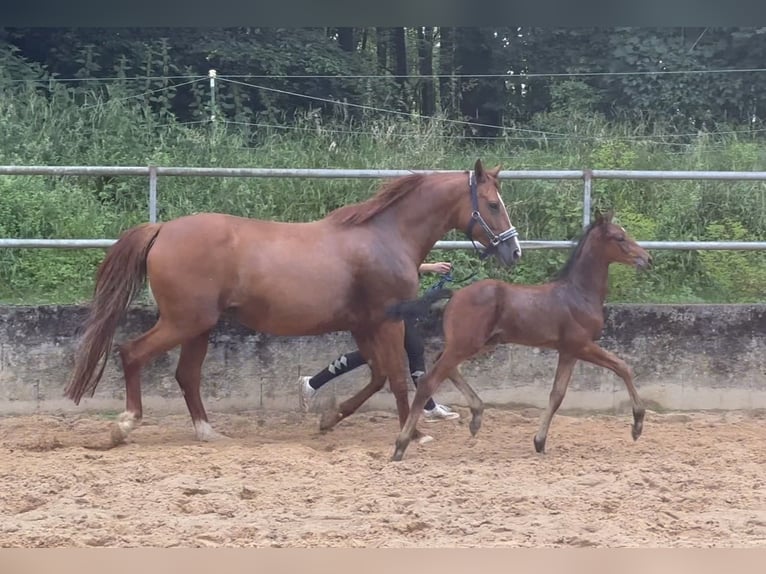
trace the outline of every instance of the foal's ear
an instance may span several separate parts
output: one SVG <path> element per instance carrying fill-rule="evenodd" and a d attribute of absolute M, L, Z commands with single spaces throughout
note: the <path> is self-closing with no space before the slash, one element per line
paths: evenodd
<path fill-rule="evenodd" d="M 475 176 L 477 181 L 482 181 L 485 175 L 485 169 L 481 161 L 481 159 L 477 159 L 474 168 Z"/>
<path fill-rule="evenodd" d="M 595 224 L 599 224 L 603 223 L 603 216 L 600 210 L 597 207 L 594 212 L 594 216 Z"/>
<path fill-rule="evenodd" d="M 601 225 L 611 223 L 614 213 L 612 209 L 608 210 L 606 213 L 602 213 L 600 210 L 596 209 L 595 212 L 595 224 Z"/>

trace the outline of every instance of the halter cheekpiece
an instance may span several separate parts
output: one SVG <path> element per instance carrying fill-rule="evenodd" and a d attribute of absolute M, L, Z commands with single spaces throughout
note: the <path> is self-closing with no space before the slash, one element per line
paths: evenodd
<path fill-rule="evenodd" d="M 469 184 L 472 209 L 471 219 L 466 232 L 467 237 L 479 252 L 479 249 L 472 235 L 472 228 L 478 222 L 482 227 L 487 235 L 490 239 L 490 245 L 479 254 L 480 259 L 484 259 L 490 255 L 497 249 L 498 245 L 518 235 L 516 228 L 512 225 L 506 230 L 499 234 L 495 233 L 486 222 L 479 210 L 478 201 L 478 193 L 476 177 L 474 171 L 470 169 L 469 174 Z"/>

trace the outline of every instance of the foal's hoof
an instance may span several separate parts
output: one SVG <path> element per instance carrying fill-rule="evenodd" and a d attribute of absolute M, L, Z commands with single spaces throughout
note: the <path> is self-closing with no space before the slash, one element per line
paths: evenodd
<path fill-rule="evenodd" d="M 533 439 L 534 447 L 537 453 L 544 454 L 545 449 L 546 439 L 539 439 L 536 435 Z"/>
<path fill-rule="evenodd" d="M 642 432 L 645 415 L 645 410 L 642 408 L 633 411 L 634 422 L 632 426 L 632 430 L 631 432 L 634 442 L 641 436 Z"/>
<path fill-rule="evenodd" d="M 482 414 L 477 414 L 479 415 L 474 414 L 469 424 L 469 430 L 472 436 L 475 437 L 479 431 L 481 427 L 482 423 Z"/>

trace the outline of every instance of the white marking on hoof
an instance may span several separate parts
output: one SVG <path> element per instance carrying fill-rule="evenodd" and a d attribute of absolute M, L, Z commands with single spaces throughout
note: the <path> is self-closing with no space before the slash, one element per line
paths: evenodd
<path fill-rule="evenodd" d="M 418 440 L 418 444 L 426 444 L 434 440 L 432 436 L 428 435 L 424 435 Z"/>
<path fill-rule="evenodd" d="M 227 440 L 227 437 L 215 431 L 207 421 L 202 420 L 193 422 L 194 425 L 196 436 L 198 440 L 206 442 L 221 440 Z"/>
<path fill-rule="evenodd" d="M 113 445 L 120 444 L 124 442 L 132 431 L 138 426 L 137 422 L 137 418 L 135 414 L 128 411 L 123 411 L 117 418 L 115 423 L 112 428 L 111 437 Z"/>

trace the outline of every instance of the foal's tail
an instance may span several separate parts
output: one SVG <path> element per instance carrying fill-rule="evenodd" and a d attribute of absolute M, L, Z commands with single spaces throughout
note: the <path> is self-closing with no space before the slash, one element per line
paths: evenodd
<path fill-rule="evenodd" d="M 86 393 L 92 397 L 106 367 L 108 355 L 119 320 L 142 287 L 146 277 L 146 258 L 159 232 L 161 224 L 153 223 L 145 223 L 126 230 L 109 251 L 97 271 L 93 302 L 85 326 L 85 331 L 75 356 L 74 368 L 63 394 L 79 405 L 81 399 Z"/>
<path fill-rule="evenodd" d="M 400 302 L 387 307 L 385 312 L 387 317 L 392 319 L 399 320 L 410 318 L 419 318 L 427 315 L 430 309 L 431 305 L 437 301 L 451 298 L 453 294 L 452 290 L 445 288 L 441 288 L 436 290 L 427 292 L 419 298 Z"/>

